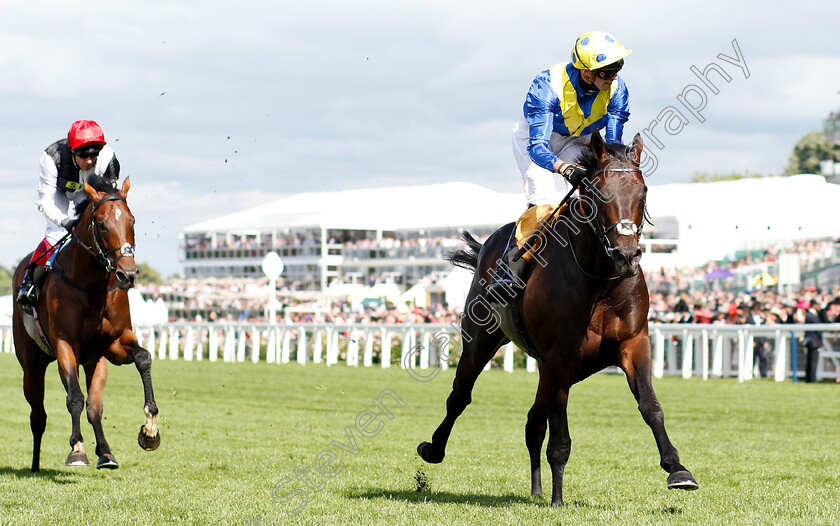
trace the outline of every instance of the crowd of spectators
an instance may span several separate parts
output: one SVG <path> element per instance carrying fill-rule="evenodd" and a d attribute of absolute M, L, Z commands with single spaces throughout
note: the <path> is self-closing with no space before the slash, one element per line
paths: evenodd
<path fill-rule="evenodd" d="M 823 322 L 840 321 L 840 288 L 807 287 L 796 292 L 788 292 L 772 283 L 780 254 L 796 253 L 802 273 L 838 262 L 837 243 L 832 239 L 814 239 L 749 251 L 724 262 L 711 261 L 699 267 L 665 268 L 646 273 L 650 297 L 649 319 L 654 322 L 673 323 L 745 323 L 753 305 L 757 305 L 764 324 L 801 322 L 813 299 Z M 172 320 L 195 321 L 266 321 L 266 280 L 249 278 L 208 278 L 201 280 L 171 280 L 163 285 L 147 285 L 140 289 L 145 297 L 162 297 L 169 308 Z M 290 322 L 353 323 L 447 323 L 457 320 L 460 310 L 439 304 L 429 308 L 395 304 L 378 300 L 362 302 L 346 298 L 299 298 L 291 294 L 281 295 L 277 318 Z M 395 258 L 428 252 L 429 257 L 441 257 L 460 244 L 456 235 L 408 239 L 359 240 L 345 243 L 347 254 L 365 254 L 369 257 Z M 278 237 L 275 241 L 294 245 L 315 241 L 291 234 L 288 238 Z M 769 275 L 770 283 L 754 279 Z"/>

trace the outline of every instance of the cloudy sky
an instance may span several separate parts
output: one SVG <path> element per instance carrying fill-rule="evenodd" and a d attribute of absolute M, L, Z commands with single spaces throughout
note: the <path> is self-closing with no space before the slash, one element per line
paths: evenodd
<path fill-rule="evenodd" d="M 577 35 L 595 29 L 607 30 L 632 51 L 621 74 L 630 89 L 631 117 L 625 129 L 625 141 L 646 128 L 670 105 L 682 111 L 690 122 L 670 136 L 660 124 L 653 132 L 662 144 L 650 185 L 686 181 L 693 172 L 750 171 L 781 173 L 796 139 L 821 125 L 828 112 L 840 108 L 840 46 L 836 39 L 840 8 L 834 2 L 685 2 L 413 1 L 264 0 L 62 1 L 29 0 L 7 4 L 0 20 L 0 206 L 0 265 L 12 266 L 42 238 L 43 220 L 34 205 L 38 159 L 44 147 L 65 135 L 74 119 L 98 120 L 132 184 L 129 201 L 137 220 L 137 258 L 168 275 L 178 272 L 178 235 L 185 226 L 298 192 L 468 181 L 506 192 L 520 192 L 520 178 L 511 154 L 510 133 L 533 75 L 555 63 L 567 61 Z M 706 98 L 702 124 L 675 99 L 691 83 L 704 89 Z M 690 70 L 692 65 L 702 70 L 715 61 L 732 79 L 709 76 L 720 92 L 714 95 Z M 749 73 L 717 57 L 720 53 L 737 59 L 735 39 Z"/>

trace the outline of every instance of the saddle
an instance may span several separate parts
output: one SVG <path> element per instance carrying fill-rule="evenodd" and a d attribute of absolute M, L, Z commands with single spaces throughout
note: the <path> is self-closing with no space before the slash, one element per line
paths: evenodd
<path fill-rule="evenodd" d="M 526 329 L 522 309 L 523 295 L 520 291 L 509 303 L 500 303 L 492 294 L 488 296 L 495 320 L 507 338 L 533 358 L 541 362 L 542 358 Z M 545 234 L 542 230 L 541 225 L 545 224 L 544 228 L 552 228 L 577 201 L 569 193 L 560 205 L 550 204 L 530 207 L 517 221 L 514 228 L 517 234 L 524 232 L 540 232 L 523 241 L 526 248 L 520 249 L 520 255 L 524 256 L 528 249 L 537 250 L 540 244 L 545 242 Z M 521 278 L 527 284 L 533 269 L 532 262 Z"/>
<path fill-rule="evenodd" d="M 52 358 L 56 358 L 56 353 L 49 341 L 43 326 L 40 321 L 38 311 L 39 300 L 41 291 L 41 286 L 50 268 L 39 265 L 33 270 L 33 282 L 36 292 L 36 300 L 32 306 L 21 306 L 23 314 L 22 319 L 25 328 L 32 340 L 36 342 L 43 352 Z"/>

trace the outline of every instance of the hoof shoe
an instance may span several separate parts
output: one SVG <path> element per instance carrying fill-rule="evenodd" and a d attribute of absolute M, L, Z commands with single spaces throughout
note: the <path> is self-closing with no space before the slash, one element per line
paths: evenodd
<path fill-rule="evenodd" d="M 154 437 L 149 437 L 145 434 L 144 429 L 142 425 L 138 434 L 138 445 L 145 450 L 150 451 L 155 450 L 159 447 L 161 440 L 159 430 Z"/>
<path fill-rule="evenodd" d="M 677 471 L 670 474 L 667 481 L 667 485 L 668 489 L 673 489 L 694 490 L 699 488 L 698 484 L 694 479 L 690 472 L 686 471 Z"/>
<path fill-rule="evenodd" d="M 83 452 L 74 451 L 69 454 L 66 460 L 66 466 L 89 466 L 89 462 L 86 454 Z"/>
<path fill-rule="evenodd" d="M 105 454 L 99 457 L 96 469 L 118 469 L 119 465 L 115 458 L 112 454 Z"/>
<path fill-rule="evenodd" d="M 445 453 L 443 452 L 438 455 L 433 454 L 433 445 L 428 442 L 422 442 L 417 446 L 417 451 L 420 456 L 425 462 L 434 464 L 441 463 L 445 457 Z"/>

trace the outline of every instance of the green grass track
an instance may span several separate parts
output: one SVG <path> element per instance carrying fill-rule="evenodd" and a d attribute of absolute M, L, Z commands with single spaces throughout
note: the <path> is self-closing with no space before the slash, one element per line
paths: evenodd
<path fill-rule="evenodd" d="M 840 524 L 840 385 L 721 380 L 666 378 L 654 382 L 671 438 L 701 487 L 695 492 L 668 491 L 651 432 L 643 422 L 622 375 L 598 375 L 571 389 L 568 420 L 573 443 L 564 486 L 565 507 L 554 510 L 546 499 L 530 497 L 528 457 L 524 442 L 524 422 L 537 385 L 536 373 L 487 371 L 478 380 L 471 404 L 456 424 L 443 464 L 424 464 L 414 450 L 420 441 L 428 440 L 442 418 L 454 373 L 452 369 L 423 384 L 396 367 L 390 369 L 210 362 L 155 361 L 153 371 L 162 437 L 161 449 L 149 453 L 138 448 L 135 437 L 143 421 L 141 381 L 134 366 L 112 367 L 104 395 L 106 436 L 121 467 L 115 471 L 65 467 L 71 425 L 55 364 L 48 369 L 46 401 L 48 417 L 39 475 L 29 473 L 32 445 L 19 365 L 13 355 L 0 354 L 0 525 L 89 524 L 94 525 L 313 524 L 380 525 L 461 524 Z M 95 464 L 93 431 L 83 415 L 82 430 L 91 462 Z M 387 395 L 378 406 L 372 401 L 389 388 L 405 402 L 404 408 Z M 550 496 L 552 476 L 543 460 L 544 491 Z M 295 479 L 307 476 L 314 489 Z M 311 468 L 317 462 L 328 477 Z"/>

